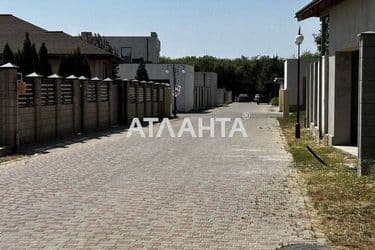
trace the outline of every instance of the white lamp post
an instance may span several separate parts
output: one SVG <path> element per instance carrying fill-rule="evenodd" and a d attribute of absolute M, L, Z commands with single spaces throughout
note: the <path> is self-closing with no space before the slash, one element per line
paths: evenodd
<path fill-rule="evenodd" d="M 300 59 L 300 49 L 302 42 L 303 44 L 304 37 L 301 33 L 301 28 L 299 28 L 299 31 L 296 37 L 295 42 L 298 48 L 298 61 L 297 80 L 297 121 L 295 127 L 295 137 L 296 139 L 300 139 L 301 135 L 300 116 L 300 68 L 301 64 Z"/>
<path fill-rule="evenodd" d="M 177 68 L 176 64 L 173 64 L 172 66 L 171 64 L 173 76 L 173 87 L 172 89 L 174 101 L 173 110 L 173 116 L 176 117 L 177 117 L 177 99 L 176 88 Z M 179 72 L 180 72 L 183 74 L 187 73 L 183 65 L 179 65 L 178 68 Z M 165 69 L 165 73 L 169 75 L 171 72 L 168 64 L 166 71 Z"/>

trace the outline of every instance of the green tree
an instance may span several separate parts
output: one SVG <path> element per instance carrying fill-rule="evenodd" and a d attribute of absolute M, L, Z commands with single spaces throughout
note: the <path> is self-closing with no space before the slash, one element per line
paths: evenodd
<path fill-rule="evenodd" d="M 33 68 L 32 72 L 34 72 L 41 73 L 36 71 L 38 71 L 39 61 L 39 59 L 38 52 L 37 52 L 35 44 L 32 44 L 31 48 L 32 54 L 32 70 Z"/>
<path fill-rule="evenodd" d="M 321 25 L 321 29 L 320 27 L 319 33 L 312 35 L 314 36 L 314 40 L 317 46 L 317 49 L 320 54 L 320 55 L 324 56 L 329 54 L 329 29 L 329 25 L 330 21 L 329 16 L 322 18 Z"/>
<path fill-rule="evenodd" d="M 320 52 L 313 53 L 309 51 L 306 51 L 302 53 L 301 58 L 305 60 L 317 60 L 319 59 L 321 55 L 320 56 Z"/>
<path fill-rule="evenodd" d="M 38 61 L 37 56 L 36 50 L 35 49 L 35 45 L 33 46 L 30 40 L 29 33 L 25 32 L 25 39 L 23 45 L 23 47 L 21 53 L 22 56 L 19 56 L 20 61 L 19 64 L 21 72 L 25 74 L 29 74 L 36 71 L 37 61 Z"/>
<path fill-rule="evenodd" d="M 185 64 L 192 65 L 196 71 L 207 71 L 216 72 L 218 75 L 218 87 L 233 91 L 233 96 L 237 96 L 241 93 L 248 93 L 251 97 L 258 93 L 270 98 L 277 96 L 279 87 L 274 82 L 274 77 L 282 77 L 283 75 L 284 60 L 277 57 L 259 56 L 250 58 L 244 56 L 234 59 L 216 58 L 211 56 L 197 57 L 192 56 L 175 59 L 164 57 L 160 58 L 160 63 L 170 64 L 174 63 L 179 64 Z"/>
<path fill-rule="evenodd" d="M 39 54 L 38 73 L 45 76 L 48 76 L 52 74 L 52 68 L 50 63 L 48 59 L 48 51 L 46 46 L 43 42 L 39 50 Z"/>
<path fill-rule="evenodd" d="M 82 76 L 82 75 L 86 77 L 91 78 L 91 73 L 89 65 L 87 59 L 84 55 L 81 54 L 80 49 L 79 47 L 70 54 L 62 56 L 59 69 L 59 75 L 66 77 L 70 75 Z"/>
<path fill-rule="evenodd" d="M 3 64 L 11 62 L 9 63 L 15 63 L 14 58 L 15 60 L 14 55 L 8 43 L 6 43 L 3 50 L 2 56 L 2 60 Z"/>
<path fill-rule="evenodd" d="M 149 78 L 145 63 L 143 59 L 141 59 L 141 61 L 138 67 L 136 74 L 136 79 L 140 81 L 149 81 Z"/>

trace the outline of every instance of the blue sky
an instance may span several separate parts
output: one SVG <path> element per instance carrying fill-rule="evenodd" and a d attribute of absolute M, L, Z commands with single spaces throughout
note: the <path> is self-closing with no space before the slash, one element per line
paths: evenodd
<path fill-rule="evenodd" d="M 148 35 L 152 30 L 157 32 L 162 44 L 161 54 L 165 56 L 176 57 L 191 55 L 209 55 L 232 58 L 241 56 L 272 55 L 276 54 L 283 57 L 289 57 L 295 54 L 294 38 L 298 29 L 298 24 L 294 17 L 295 12 L 311 0 L 151 0 L 60 0 L 56 1 L 36 0 L 1 0 L 0 13 L 10 13 L 49 30 L 62 30 L 75 36 L 82 31 L 89 31 L 98 32 L 103 35 Z M 316 47 L 313 41 L 312 34 L 319 31 L 319 19 L 313 19 L 301 23 L 303 33 L 306 39 L 301 50 L 315 51 Z"/>

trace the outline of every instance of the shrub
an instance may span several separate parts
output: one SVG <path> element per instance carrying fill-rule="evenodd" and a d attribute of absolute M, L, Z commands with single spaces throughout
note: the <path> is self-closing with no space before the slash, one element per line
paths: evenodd
<path fill-rule="evenodd" d="M 275 97 L 271 99 L 271 105 L 276 106 L 280 105 L 279 104 L 279 98 L 277 97 Z"/>

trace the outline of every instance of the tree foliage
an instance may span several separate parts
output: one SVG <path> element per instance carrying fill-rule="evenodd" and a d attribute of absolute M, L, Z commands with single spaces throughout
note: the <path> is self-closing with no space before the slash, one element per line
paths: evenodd
<path fill-rule="evenodd" d="M 2 57 L 2 64 L 9 63 L 9 62 L 13 64 L 14 64 L 14 55 L 8 43 L 6 43 L 3 50 Z"/>
<path fill-rule="evenodd" d="M 50 63 L 48 59 L 48 51 L 46 46 L 43 42 L 40 48 L 38 56 L 39 56 L 38 71 L 38 73 L 42 75 L 47 76 L 52 74 L 52 68 Z"/>
<path fill-rule="evenodd" d="M 329 53 L 329 26 L 330 20 L 328 15 L 327 17 L 323 18 L 321 22 L 321 28 L 319 31 L 319 33 L 312 35 L 314 36 L 314 40 L 317 46 L 317 49 L 321 55 L 328 55 Z"/>
<path fill-rule="evenodd" d="M 38 60 L 36 51 L 35 47 L 36 46 L 31 43 L 29 33 L 26 32 L 22 50 L 19 50 L 16 55 L 15 60 L 16 58 L 16 64 L 20 67 L 20 71 L 25 74 L 29 74 L 36 71 L 37 69 L 37 64 Z"/>
<path fill-rule="evenodd" d="M 59 71 L 59 75 L 65 77 L 72 75 L 79 76 L 84 76 L 90 78 L 91 78 L 91 73 L 89 65 L 86 56 L 82 55 L 80 51 L 80 48 L 75 49 L 72 54 L 64 55 L 61 59 L 61 61 Z"/>
<path fill-rule="evenodd" d="M 319 59 L 321 56 L 320 52 L 317 52 L 313 53 L 309 51 L 306 51 L 301 54 L 301 58 L 305 60 L 309 60 L 314 61 L 319 60 Z"/>
<path fill-rule="evenodd" d="M 143 59 L 141 59 L 141 61 L 138 67 L 136 74 L 136 79 L 140 81 L 149 81 L 149 78 L 145 63 Z"/>
<path fill-rule="evenodd" d="M 258 93 L 263 95 L 269 99 L 278 95 L 279 86 L 274 81 L 274 77 L 283 77 L 283 60 L 277 57 L 270 57 L 266 56 L 249 58 L 244 56 L 236 59 L 223 59 L 210 56 L 198 57 L 186 57 L 177 59 L 173 59 L 164 57 L 161 58 L 161 63 L 173 63 L 193 65 L 196 71 L 216 72 L 218 75 L 218 87 L 233 91 L 233 96 L 237 96 L 241 93 L 246 93 L 252 96 Z"/>

